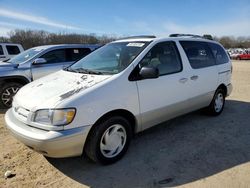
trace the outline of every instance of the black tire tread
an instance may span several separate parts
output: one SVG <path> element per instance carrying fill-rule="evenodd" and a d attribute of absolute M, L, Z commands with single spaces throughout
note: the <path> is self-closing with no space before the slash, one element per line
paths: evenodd
<path fill-rule="evenodd" d="M 101 122 L 98 124 L 94 125 L 93 129 L 90 132 L 87 139 L 84 150 L 87 156 L 94 162 L 104 164 L 104 165 L 113 163 L 119 160 L 125 153 L 128 148 L 132 135 L 132 130 L 129 121 L 123 117 L 119 116 L 115 116 Z M 119 122 L 117 121 L 124 123 L 127 134 L 127 142 L 123 152 L 121 152 L 121 156 L 120 154 L 117 156 L 111 159 L 103 159 L 97 151 L 99 148 L 98 149 L 100 139 L 104 131 L 115 122 Z"/>
<path fill-rule="evenodd" d="M 225 95 L 226 95 L 224 90 L 222 88 L 218 88 L 215 93 L 213 98 L 210 104 L 205 110 L 206 111 L 208 115 L 215 116 L 217 116 L 221 114 L 223 110 L 225 103 Z M 214 104 L 215 100 L 216 97 L 219 92 L 221 92 L 223 95 L 224 99 L 224 103 L 221 111 L 220 112 L 216 112 L 214 108 Z"/>
<path fill-rule="evenodd" d="M 3 101 L 1 99 L 2 94 L 6 88 L 13 86 L 17 86 L 21 88 L 23 85 L 19 83 L 15 82 L 11 82 L 7 83 L 3 83 L 5 84 L 1 85 L 0 92 L 0 109 L 4 109 L 9 108 L 5 105 L 4 105 Z"/>

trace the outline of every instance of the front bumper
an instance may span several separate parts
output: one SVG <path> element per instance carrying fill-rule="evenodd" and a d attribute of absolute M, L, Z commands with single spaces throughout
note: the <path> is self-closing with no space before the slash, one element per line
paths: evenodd
<path fill-rule="evenodd" d="M 26 145 L 30 148 L 46 156 L 51 157 L 59 158 L 60 157 L 65 157 L 78 156 L 82 154 L 84 145 L 89 131 L 91 126 L 80 127 L 66 130 L 58 131 L 50 131 L 38 129 L 25 124 L 16 119 L 11 109 L 6 112 L 5 116 L 5 120 L 6 126 L 11 132 L 14 137 Z"/>
<path fill-rule="evenodd" d="M 232 93 L 233 87 L 231 83 L 227 85 L 227 96 L 228 96 Z"/>

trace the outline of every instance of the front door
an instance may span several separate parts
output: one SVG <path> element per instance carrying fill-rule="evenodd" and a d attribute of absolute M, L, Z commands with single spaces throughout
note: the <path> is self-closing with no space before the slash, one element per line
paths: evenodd
<path fill-rule="evenodd" d="M 31 69 L 33 78 L 33 80 L 35 80 L 46 75 L 53 73 L 60 70 L 64 68 L 67 62 L 66 51 L 65 49 L 56 49 L 58 50 L 53 50 L 46 53 L 41 56 L 40 58 L 44 58 L 46 61 L 46 63 L 33 64 Z M 71 63 L 73 63 L 72 61 Z"/>
<path fill-rule="evenodd" d="M 187 90 L 193 89 L 188 87 L 187 74 L 185 68 L 182 64 L 179 52 L 176 46 L 175 42 L 169 41 L 167 42 L 162 42 L 155 45 L 147 54 L 138 65 L 139 67 L 148 66 L 155 67 L 159 69 L 159 77 L 154 79 L 150 79 L 138 80 L 137 82 L 139 97 L 141 116 L 142 126 L 142 130 L 143 130 L 161 122 L 169 119 L 179 115 L 186 112 L 187 106 L 186 101 L 189 97 Z"/>

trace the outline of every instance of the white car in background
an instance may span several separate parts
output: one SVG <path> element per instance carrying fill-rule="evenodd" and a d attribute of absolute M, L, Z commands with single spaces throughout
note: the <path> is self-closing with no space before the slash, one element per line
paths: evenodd
<path fill-rule="evenodd" d="M 11 58 L 20 53 L 24 51 L 24 50 L 21 44 L 9 43 L 0 43 L 0 62 L 3 61 L 9 60 Z"/>
<path fill-rule="evenodd" d="M 175 117 L 200 109 L 205 108 L 212 115 L 219 115 L 223 110 L 225 99 L 232 91 L 231 79 L 232 65 L 228 55 L 224 49 L 219 43 L 196 36 L 177 35 L 173 37 L 162 38 L 146 37 L 141 37 L 124 39 L 112 42 L 98 49 L 68 68 L 35 81 L 21 88 L 15 96 L 13 101 L 12 108 L 8 110 L 5 116 L 6 125 L 13 135 L 27 146 L 44 155 L 52 157 L 63 157 L 76 156 L 86 153 L 88 157 L 94 161 L 106 164 L 112 163 L 120 159 L 126 152 L 133 134 Z"/>

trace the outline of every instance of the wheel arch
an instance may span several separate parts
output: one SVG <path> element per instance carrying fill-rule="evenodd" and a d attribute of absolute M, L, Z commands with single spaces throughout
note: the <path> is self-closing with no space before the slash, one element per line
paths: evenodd
<path fill-rule="evenodd" d="M 24 85 L 30 82 L 26 77 L 22 76 L 9 76 L 7 77 L 0 77 L 0 85 L 5 85 L 3 84 L 13 82 L 18 83 Z"/>
<path fill-rule="evenodd" d="M 102 122 L 113 116 L 120 116 L 126 118 L 130 123 L 132 129 L 132 133 L 134 134 L 136 130 L 137 126 L 137 122 L 135 117 L 130 111 L 123 109 L 115 109 L 117 110 L 113 110 L 106 113 L 99 118 L 93 125 L 89 131 L 84 146 L 85 148 L 86 143 L 89 139 L 90 135 L 92 135 L 92 132 L 96 126 L 97 126 Z"/>
<path fill-rule="evenodd" d="M 227 96 L 227 91 L 228 93 L 226 85 L 222 83 L 223 84 L 220 84 L 216 90 L 217 92 L 218 89 L 222 89 L 224 92 L 225 96 Z"/>
<path fill-rule="evenodd" d="M 99 118 L 94 124 L 91 129 L 95 126 L 99 124 L 103 121 L 104 121 L 113 116 L 120 116 L 125 118 L 129 121 L 133 131 L 134 133 L 137 125 L 136 121 L 137 122 L 135 117 L 134 114 L 127 110 L 123 109 L 115 109 L 117 110 L 113 110 L 106 113 Z"/>

